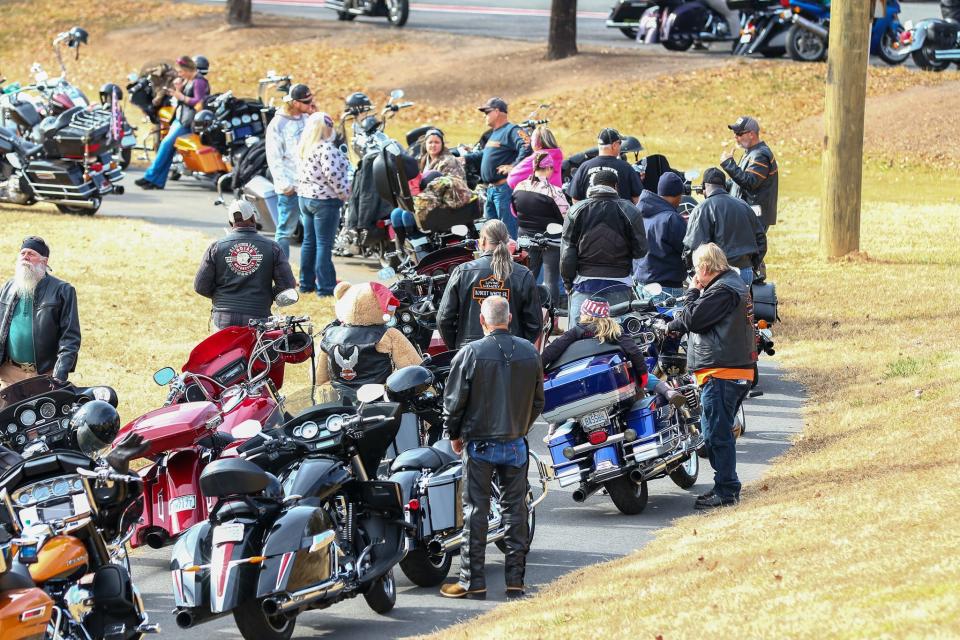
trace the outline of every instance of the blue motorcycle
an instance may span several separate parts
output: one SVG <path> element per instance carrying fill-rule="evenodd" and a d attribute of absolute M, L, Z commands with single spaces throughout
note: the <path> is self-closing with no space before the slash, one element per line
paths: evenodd
<path fill-rule="evenodd" d="M 790 21 L 794 24 L 787 33 L 786 48 L 791 58 L 798 61 L 817 62 L 825 59 L 828 45 L 830 14 L 830 1 L 818 2 L 814 0 L 789 0 Z M 879 56 L 886 64 L 895 65 L 903 63 L 909 55 L 909 50 L 901 43 L 901 36 L 905 29 L 899 19 L 900 7 L 898 0 L 886 0 L 883 15 L 874 16 L 871 32 L 870 53 Z"/>

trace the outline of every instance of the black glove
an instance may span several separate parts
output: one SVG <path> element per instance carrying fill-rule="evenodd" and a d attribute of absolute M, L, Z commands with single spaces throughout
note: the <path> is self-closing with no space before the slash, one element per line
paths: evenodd
<path fill-rule="evenodd" d="M 113 469 L 119 473 L 127 473 L 129 469 L 129 465 L 130 461 L 142 456 L 149 448 L 149 443 L 145 441 L 142 435 L 138 433 L 130 433 L 117 445 L 113 449 L 106 457 L 107 462 Z"/>

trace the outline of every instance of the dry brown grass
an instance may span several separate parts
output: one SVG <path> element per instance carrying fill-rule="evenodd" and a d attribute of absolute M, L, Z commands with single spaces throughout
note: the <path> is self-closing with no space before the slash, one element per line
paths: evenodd
<path fill-rule="evenodd" d="M 69 379 L 80 385 L 107 384 L 118 389 L 121 417 L 125 422 L 162 405 L 166 392 L 152 381 L 152 373 L 165 365 L 179 370 L 193 347 L 208 334 L 209 301 L 193 292 L 193 275 L 210 240 L 194 232 L 118 218 L 66 216 L 45 211 L 45 205 L 30 208 L 0 207 L 0 221 L 5 233 L 0 245 L 0 257 L 6 256 L 7 274 L 12 275 L 14 260 L 23 237 L 34 234 L 44 237 L 51 248 L 51 266 L 56 276 L 69 282 L 77 289 L 83 343 L 76 372 Z M 320 328 L 333 317 L 331 305 L 307 295 L 300 302 L 283 310 L 283 314 L 310 315 Z M 289 366 L 283 392 L 290 394 L 309 386 L 309 366 Z"/>

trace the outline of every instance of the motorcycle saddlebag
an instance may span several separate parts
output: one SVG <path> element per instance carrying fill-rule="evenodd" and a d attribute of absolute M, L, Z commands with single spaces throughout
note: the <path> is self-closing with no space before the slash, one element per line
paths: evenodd
<path fill-rule="evenodd" d="M 708 10 L 704 5 L 699 2 L 687 2 L 676 9 L 674 13 L 675 18 L 671 30 L 673 32 L 699 32 L 703 27 L 706 22 Z"/>
<path fill-rule="evenodd" d="M 257 217 L 258 229 L 269 232 L 275 230 L 278 218 L 278 198 L 272 182 L 263 176 L 255 175 L 242 187 L 243 198 L 253 204 L 257 211 Z"/>
<path fill-rule="evenodd" d="M 463 527 L 462 495 L 461 491 L 463 466 L 456 465 L 443 472 L 434 475 L 427 479 L 426 483 L 427 507 L 427 515 L 432 531 L 438 532 L 453 528 L 459 528 Z"/>
<path fill-rule="evenodd" d="M 775 283 L 768 282 L 762 283 L 754 283 L 751 287 L 751 291 L 753 299 L 754 314 L 755 320 L 763 320 L 769 323 L 779 321 L 777 309 L 778 301 L 775 287 Z"/>
<path fill-rule="evenodd" d="M 945 21 L 935 20 L 928 25 L 926 32 L 926 43 L 936 49 L 951 49 L 956 48 L 958 33 L 960 30 L 960 25 Z"/>

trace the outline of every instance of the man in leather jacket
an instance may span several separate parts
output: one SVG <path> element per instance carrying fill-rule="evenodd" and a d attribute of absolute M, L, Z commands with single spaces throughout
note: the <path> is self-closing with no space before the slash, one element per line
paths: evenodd
<path fill-rule="evenodd" d="M 709 168 L 704 173 L 703 185 L 706 198 L 691 212 L 684 241 L 684 260 L 691 266 L 691 254 L 701 245 L 711 242 L 717 244 L 725 254 L 730 265 L 737 268 L 746 284 L 750 285 L 765 256 L 767 248 L 766 234 L 758 218 L 749 205 L 727 193 L 723 174 L 719 169 Z"/>
<path fill-rule="evenodd" d="M 754 329 L 748 315 L 749 297 L 748 288 L 734 269 L 730 267 L 721 249 L 715 243 L 707 243 L 695 249 L 693 257 L 696 272 L 687 294 L 687 301 L 668 325 L 668 331 L 688 334 L 687 343 L 688 369 L 693 372 L 700 387 L 702 408 L 701 424 L 710 463 L 715 472 L 713 489 L 697 498 L 695 509 L 709 509 L 738 503 L 741 485 L 736 472 L 736 454 L 733 428 L 737 411 L 750 389 L 757 356 Z"/>
<path fill-rule="evenodd" d="M 507 299 L 492 295 L 482 303 L 481 320 L 485 337 L 464 346 L 453 360 L 444 395 L 445 423 L 454 451 L 463 454 L 463 492 L 464 524 L 460 576 L 458 582 L 442 586 L 441 593 L 444 597 L 485 599 L 486 593 L 484 566 L 492 477 L 496 471 L 506 528 L 505 578 L 507 597 L 523 596 L 524 590 L 525 559 L 529 548 L 528 510 L 526 501 L 528 456 L 526 435 L 544 406 L 544 394 L 540 359 L 532 343 L 509 334 L 510 314 Z"/>
<path fill-rule="evenodd" d="M 764 230 L 776 224 L 777 216 L 778 184 L 778 166 L 773 153 L 767 145 L 759 139 L 760 129 L 758 122 L 753 117 L 741 116 L 735 123 L 727 126 L 734 133 L 737 143 L 745 152 L 739 163 L 735 162 L 731 150 L 721 154 L 721 167 L 730 177 L 733 184 L 730 190 L 731 195 L 741 198 L 753 207 L 759 207 L 759 214 Z"/>
<path fill-rule="evenodd" d="M 213 300 L 211 319 L 217 329 L 233 326 L 246 326 L 251 319 L 269 317 L 274 296 L 283 290 L 296 288 L 296 281 L 286 257 L 278 243 L 259 234 L 256 229 L 255 209 L 249 202 L 238 200 L 232 203 L 229 214 L 235 229 L 223 238 L 211 244 L 205 253 L 195 278 L 194 287 L 197 293 Z"/>
<path fill-rule="evenodd" d="M 37 375 L 49 375 L 64 382 L 76 366 L 81 340 L 76 294 L 73 286 L 48 274 L 49 247 L 41 237 L 31 236 L 24 240 L 17 260 L 15 277 L 5 283 L 0 293 L 0 388 Z"/>

